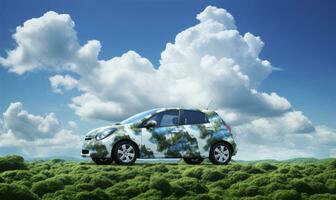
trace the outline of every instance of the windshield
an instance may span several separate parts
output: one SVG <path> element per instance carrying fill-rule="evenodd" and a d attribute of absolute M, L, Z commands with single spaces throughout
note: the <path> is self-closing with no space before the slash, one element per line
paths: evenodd
<path fill-rule="evenodd" d="M 122 121 L 121 124 L 128 124 L 137 122 L 141 120 L 147 116 L 156 112 L 159 109 L 153 109 L 151 110 L 145 111 L 132 116 Z"/>

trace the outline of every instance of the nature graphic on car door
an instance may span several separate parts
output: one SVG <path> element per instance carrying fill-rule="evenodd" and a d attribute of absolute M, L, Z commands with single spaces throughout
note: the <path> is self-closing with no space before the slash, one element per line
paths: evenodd
<path fill-rule="evenodd" d="M 141 132 L 142 132 L 141 157 L 144 158 L 158 158 L 169 157 L 181 157 L 180 150 L 178 146 L 174 145 L 174 143 L 172 135 L 182 132 L 182 128 L 179 125 L 179 110 L 175 109 L 167 110 L 157 113 L 146 121 L 154 120 L 158 124 L 154 127 L 149 128 L 143 127 Z"/>

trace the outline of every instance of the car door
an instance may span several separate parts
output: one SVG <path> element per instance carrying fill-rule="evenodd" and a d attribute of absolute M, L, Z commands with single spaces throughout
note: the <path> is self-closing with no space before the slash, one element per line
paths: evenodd
<path fill-rule="evenodd" d="M 169 110 L 166 110 L 155 114 L 143 123 L 145 124 L 147 121 L 152 120 L 156 121 L 157 125 L 154 127 L 149 128 L 143 127 L 141 133 L 142 131 L 142 144 L 140 149 L 142 158 L 150 158 L 179 157 L 178 151 L 174 145 L 173 147 L 172 135 L 181 131 L 181 127 L 179 125 L 180 118 L 178 109 L 173 109 Z"/>
<path fill-rule="evenodd" d="M 183 146 L 183 150 L 181 153 L 183 157 L 199 157 L 204 150 L 203 151 L 203 147 L 206 145 L 206 141 L 203 138 L 207 136 L 209 132 L 209 128 L 211 128 L 209 121 L 204 113 L 198 110 L 190 110 L 184 109 L 182 110 L 181 111 L 181 116 L 180 123 L 182 126 L 183 133 L 180 140 L 184 144 Z"/>

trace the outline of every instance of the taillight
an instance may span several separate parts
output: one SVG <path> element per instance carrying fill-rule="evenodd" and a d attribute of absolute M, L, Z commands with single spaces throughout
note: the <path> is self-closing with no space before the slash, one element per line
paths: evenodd
<path fill-rule="evenodd" d="M 231 126 L 230 126 L 225 123 L 224 122 L 224 126 L 228 129 L 229 133 L 231 133 Z"/>

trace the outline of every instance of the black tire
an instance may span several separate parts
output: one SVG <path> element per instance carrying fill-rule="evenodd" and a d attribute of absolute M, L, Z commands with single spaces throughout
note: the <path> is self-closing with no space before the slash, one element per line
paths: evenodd
<path fill-rule="evenodd" d="M 96 164 L 101 165 L 107 165 L 112 163 L 113 161 L 113 159 L 111 158 L 95 158 L 93 157 L 92 159 Z"/>
<path fill-rule="evenodd" d="M 113 149 L 113 158 L 117 164 L 124 165 L 130 165 L 134 163 L 136 161 L 138 153 L 138 150 L 137 145 L 130 141 L 122 141 L 115 144 L 115 145 Z"/>
<path fill-rule="evenodd" d="M 193 165 L 197 164 L 201 164 L 203 162 L 204 158 L 198 157 L 194 158 L 183 158 L 184 161 L 188 164 L 193 164 Z"/>
<path fill-rule="evenodd" d="M 232 153 L 231 147 L 226 143 L 225 142 L 221 142 L 215 144 L 211 147 L 209 155 L 209 159 L 213 164 L 220 165 L 225 165 L 229 163 L 231 159 Z"/>

